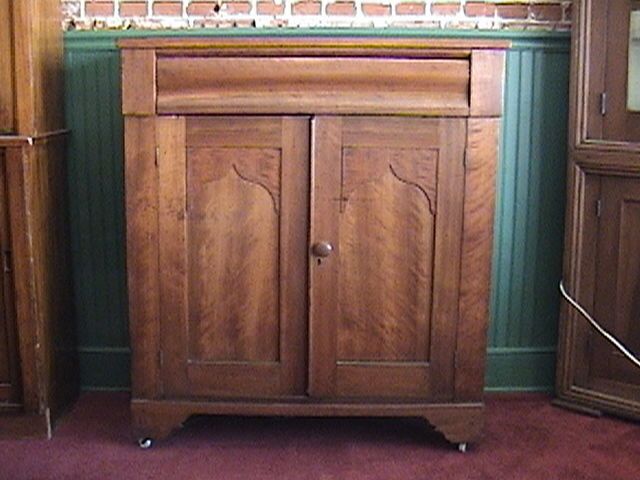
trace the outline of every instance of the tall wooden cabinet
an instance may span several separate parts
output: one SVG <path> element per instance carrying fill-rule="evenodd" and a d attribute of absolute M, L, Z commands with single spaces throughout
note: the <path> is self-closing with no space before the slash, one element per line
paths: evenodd
<path fill-rule="evenodd" d="M 571 103 L 566 247 L 564 273 L 566 288 L 603 326 L 617 337 L 631 350 L 640 355 L 640 256 L 637 249 L 640 244 L 640 104 L 640 1 L 582 0 L 574 2 Z M 640 370 L 624 357 L 568 305 L 563 305 L 560 335 L 557 392 L 561 404 L 597 412 L 607 412 L 640 419 Z"/>
<path fill-rule="evenodd" d="M 476 439 L 481 431 L 495 179 L 505 43 L 410 39 L 216 38 L 123 40 L 123 110 L 125 115 L 127 255 L 132 352 L 133 422 L 139 437 L 163 438 L 192 414 L 420 416 L 428 420 L 452 442 L 465 443 Z"/>
<path fill-rule="evenodd" d="M 0 0 L 0 338 L 0 437 L 38 434 L 50 436 L 53 422 L 75 394 L 77 386 L 74 348 L 71 284 L 69 273 L 66 210 L 65 137 L 62 102 L 62 46 L 59 2 L 55 0 Z"/>

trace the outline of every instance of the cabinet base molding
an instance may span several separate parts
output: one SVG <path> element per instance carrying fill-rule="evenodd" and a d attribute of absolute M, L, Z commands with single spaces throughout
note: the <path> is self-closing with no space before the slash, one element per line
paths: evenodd
<path fill-rule="evenodd" d="M 0 409 L 0 440 L 7 439 L 15 439 L 39 437 L 42 438 L 51 438 L 52 427 L 49 413 L 35 414 L 29 414 L 5 412 Z"/>
<path fill-rule="evenodd" d="M 288 402 L 230 401 L 199 402 L 178 400 L 150 400 L 134 399 L 131 403 L 134 431 L 138 438 L 148 437 L 157 440 L 163 439 L 179 428 L 190 416 L 203 414 L 212 415 L 277 416 L 369 417 L 416 417 L 423 418 L 446 438 L 450 443 L 468 443 L 479 439 L 484 423 L 483 415 L 484 403 L 458 403 L 436 404 L 404 403 L 366 403 L 292 401 Z"/>
<path fill-rule="evenodd" d="M 608 414 L 633 420 L 640 420 L 640 405 L 636 402 L 626 402 L 622 399 L 611 396 L 603 395 L 599 392 L 584 390 L 584 393 L 564 394 L 560 396 L 553 401 L 554 405 L 578 412 L 598 417 Z"/>

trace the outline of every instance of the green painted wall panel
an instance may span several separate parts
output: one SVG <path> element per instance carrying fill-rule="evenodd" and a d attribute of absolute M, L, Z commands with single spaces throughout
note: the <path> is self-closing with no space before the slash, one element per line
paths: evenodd
<path fill-rule="evenodd" d="M 513 42 L 507 56 L 507 65 L 501 162 L 499 167 L 491 306 L 492 322 L 489 331 L 488 360 L 486 385 L 488 390 L 549 390 L 553 388 L 559 298 L 557 292 L 561 269 L 566 153 L 566 128 L 568 97 L 569 36 L 556 33 L 476 32 L 421 32 L 413 30 L 313 30 L 314 34 L 333 35 L 337 32 L 350 35 L 457 36 L 507 39 Z M 184 35 L 236 35 L 253 34 L 304 35 L 306 30 L 198 31 L 181 32 L 72 32 L 65 35 L 66 103 L 67 126 L 72 130 L 69 154 L 69 179 L 73 264 L 82 382 L 85 389 L 127 388 L 129 384 L 129 342 L 127 328 L 124 241 L 123 172 L 123 124 L 120 112 L 120 81 L 119 56 L 114 40 L 123 36 Z"/>

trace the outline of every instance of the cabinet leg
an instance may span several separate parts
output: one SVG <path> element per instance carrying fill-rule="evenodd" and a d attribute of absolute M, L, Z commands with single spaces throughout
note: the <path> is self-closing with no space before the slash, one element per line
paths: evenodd
<path fill-rule="evenodd" d="M 170 409 L 147 407 L 140 404 L 132 403 L 132 416 L 134 431 L 138 439 L 138 445 L 142 448 L 150 448 L 155 441 L 165 439 L 174 431 L 180 428 L 189 416 L 189 412 L 179 411 L 173 411 Z"/>
<path fill-rule="evenodd" d="M 466 451 L 469 442 L 477 440 L 481 433 L 484 424 L 483 415 L 484 406 L 478 406 L 470 407 L 454 407 L 428 411 L 424 413 L 423 417 L 450 442 L 458 445 L 458 449 L 462 452 Z"/>

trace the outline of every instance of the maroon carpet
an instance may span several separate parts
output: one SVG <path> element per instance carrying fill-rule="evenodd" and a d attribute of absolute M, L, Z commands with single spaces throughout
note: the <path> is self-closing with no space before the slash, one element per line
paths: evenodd
<path fill-rule="evenodd" d="M 592 480 L 640 480 L 640 424 L 608 418 L 598 419 L 551 407 L 549 396 L 488 398 L 484 439 L 463 455 L 418 419 L 315 419 L 200 417 L 190 420 L 185 428 L 149 450 L 140 450 L 129 435 L 128 397 L 124 394 L 85 393 L 71 412 L 60 421 L 51 441 L 41 440 L 0 441 L 0 478 L 13 480 L 30 479 L 154 479 L 289 480 L 413 479 L 434 480 L 443 479 Z"/>

